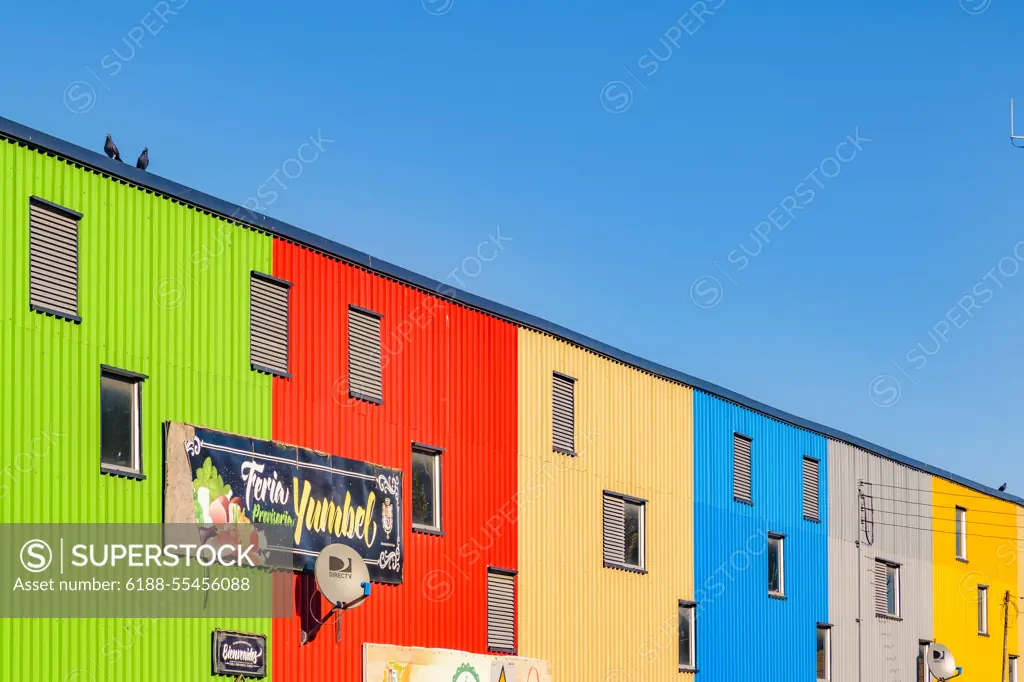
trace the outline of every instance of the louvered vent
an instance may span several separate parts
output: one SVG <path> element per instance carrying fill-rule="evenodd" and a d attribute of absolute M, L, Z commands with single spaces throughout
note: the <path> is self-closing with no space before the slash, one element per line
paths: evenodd
<path fill-rule="evenodd" d="M 381 358 L 381 343 L 380 339 L 381 319 L 377 314 L 350 306 L 348 315 L 349 329 L 349 388 L 351 396 L 383 402 Z"/>
<path fill-rule="evenodd" d="M 733 470 L 734 498 L 741 501 L 752 504 L 751 439 L 739 434 L 734 434 L 734 465 Z"/>
<path fill-rule="evenodd" d="M 820 521 L 819 512 L 819 461 L 811 458 L 804 458 L 803 463 L 803 515 L 805 519 L 816 521 Z"/>
<path fill-rule="evenodd" d="M 567 454 L 575 454 L 574 443 L 574 389 L 575 383 L 573 379 L 557 373 L 553 375 L 553 444 L 554 450 Z"/>
<path fill-rule="evenodd" d="M 253 271 L 250 278 L 250 360 L 254 369 L 284 376 L 288 376 L 289 350 L 289 284 Z"/>
<path fill-rule="evenodd" d="M 30 303 L 33 308 L 44 312 L 57 314 L 78 319 L 78 215 L 64 210 L 34 198 L 30 203 Z"/>
<path fill-rule="evenodd" d="M 515 653 L 515 574 L 489 568 L 488 573 L 487 596 L 487 628 L 488 650 L 509 653 Z"/>
<path fill-rule="evenodd" d="M 625 519 L 624 500 L 619 497 L 605 493 L 603 500 L 603 556 L 604 562 L 619 566 L 625 564 Z"/>
<path fill-rule="evenodd" d="M 888 615 L 887 575 L 887 565 L 882 562 L 875 562 L 875 602 L 876 614 L 881 615 Z"/>

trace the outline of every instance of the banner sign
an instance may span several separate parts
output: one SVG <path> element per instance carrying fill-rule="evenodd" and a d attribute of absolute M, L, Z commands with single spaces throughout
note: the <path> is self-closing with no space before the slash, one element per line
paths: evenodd
<path fill-rule="evenodd" d="M 365 643 L 363 647 L 363 682 L 554 682 L 547 661 L 513 656 L 496 656 L 476 654 L 453 650 L 410 647 Z"/>
<path fill-rule="evenodd" d="M 343 542 L 356 550 L 367 566 L 372 582 L 399 584 L 403 582 L 402 523 L 402 472 L 362 461 L 342 458 L 284 444 L 225 433 L 191 425 L 167 422 L 165 429 L 165 523 L 194 523 L 212 533 L 223 533 L 225 527 L 268 528 L 275 532 L 260 533 L 259 547 L 293 553 L 293 567 L 312 572 L 318 552 L 329 544 Z"/>
<path fill-rule="evenodd" d="M 214 675 L 227 675 L 251 678 L 266 678 L 266 635 L 252 634 L 221 630 L 215 630 L 213 634 L 212 651 L 212 670 Z"/>

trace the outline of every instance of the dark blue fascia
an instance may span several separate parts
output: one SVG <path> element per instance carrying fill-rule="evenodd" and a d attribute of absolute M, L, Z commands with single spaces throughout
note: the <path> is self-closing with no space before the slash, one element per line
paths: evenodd
<path fill-rule="evenodd" d="M 392 278 L 460 304 L 525 327 L 553 335 L 619 362 L 713 395 L 786 423 L 863 449 L 925 473 L 935 475 L 1003 500 L 1024 506 L 1024 499 L 995 489 L 903 455 L 843 432 L 788 413 L 714 384 L 621 350 L 536 316 L 458 289 L 281 221 L 250 210 L 107 157 L 103 154 L 79 146 L 41 132 L 0 116 L 0 135 L 83 166 L 126 181 L 167 197 L 296 243 Z"/>

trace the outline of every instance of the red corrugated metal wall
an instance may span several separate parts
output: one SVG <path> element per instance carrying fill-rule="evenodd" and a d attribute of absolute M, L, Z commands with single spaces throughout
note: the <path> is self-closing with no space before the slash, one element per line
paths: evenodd
<path fill-rule="evenodd" d="M 517 330 L 512 324 L 448 303 L 396 282 L 277 239 L 273 251 L 274 275 L 291 282 L 290 379 L 273 379 L 273 439 L 404 470 L 403 536 L 405 543 L 404 585 L 374 585 L 370 601 L 343 616 L 341 644 L 336 643 L 334 625 L 324 628 L 314 641 L 300 647 L 300 616 L 275 622 L 273 630 L 273 674 L 275 680 L 361 682 L 361 644 L 369 642 L 486 652 L 486 567 L 518 568 L 515 494 L 517 489 Z M 350 303 L 382 314 L 383 406 L 347 399 L 347 311 Z M 412 532 L 410 484 L 411 442 L 442 448 L 442 537 Z M 306 588 L 304 579 L 296 577 L 296 595 Z"/>

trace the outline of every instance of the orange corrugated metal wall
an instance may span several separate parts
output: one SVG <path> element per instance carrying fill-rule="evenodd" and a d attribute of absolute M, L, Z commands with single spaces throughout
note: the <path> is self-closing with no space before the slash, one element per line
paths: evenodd
<path fill-rule="evenodd" d="M 275 238 L 272 274 L 291 283 L 290 377 L 273 379 L 273 439 L 404 470 L 404 585 L 374 585 L 370 601 L 343 616 L 342 643 L 336 644 L 334 626 L 324 628 L 313 642 L 300 646 L 300 616 L 276 621 L 273 628 L 273 679 L 354 682 L 361 680 L 361 643 L 372 642 L 486 652 L 486 567 L 517 569 L 516 491 L 517 487 L 517 329 L 512 325 Z M 347 379 L 347 310 L 353 304 L 382 314 L 383 405 L 348 399 Z M 442 537 L 412 532 L 410 484 L 411 445 L 413 441 L 442 448 Z M 301 593 L 303 577 L 296 577 L 296 592 Z"/>

